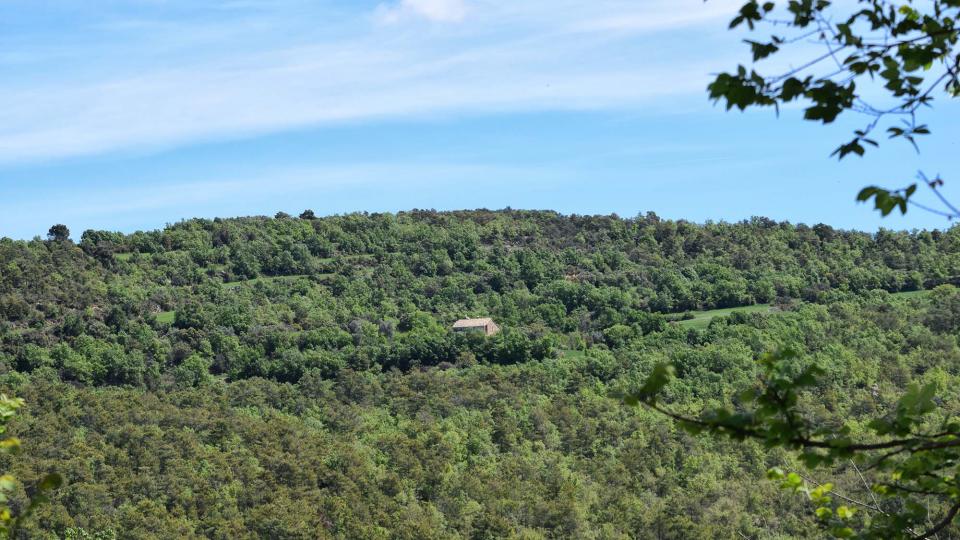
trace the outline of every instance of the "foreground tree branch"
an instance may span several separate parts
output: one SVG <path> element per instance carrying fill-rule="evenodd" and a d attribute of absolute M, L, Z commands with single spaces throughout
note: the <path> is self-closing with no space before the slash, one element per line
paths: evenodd
<path fill-rule="evenodd" d="M 804 120 L 830 124 L 846 113 L 853 112 L 870 117 L 865 126 L 855 131 L 852 139 L 837 146 L 832 155 L 842 159 L 850 155 L 864 155 L 867 148 L 880 146 L 873 134 L 882 124 L 889 139 L 904 139 L 919 151 L 917 138 L 931 133 L 929 127 L 918 118 L 922 110 L 931 106 L 939 96 L 951 99 L 960 96 L 960 53 L 958 49 L 960 5 L 956 0 L 935 0 L 928 2 L 861 0 L 854 5 L 836 3 L 826 0 L 804 0 L 785 2 L 751 0 L 744 3 L 729 28 L 746 27 L 752 33 L 768 28 L 773 32 L 785 29 L 788 34 L 772 33 L 765 39 L 745 39 L 751 50 L 752 66 L 739 65 L 735 71 L 720 73 L 708 87 L 709 97 L 716 102 L 723 102 L 728 110 L 734 108 L 774 107 L 778 112 L 782 105 L 798 101 L 804 107 Z M 918 184 L 913 182 L 900 190 L 873 186 L 860 192 L 859 201 L 874 199 L 878 210 L 885 216 L 895 209 L 905 213 Z M 766 64 L 786 49 L 808 48 L 810 44 L 823 50 L 798 66 L 764 74 Z M 941 212 L 928 205 L 916 204 L 917 208 L 953 219 L 960 215 L 935 189 L 935 196 L 949 209 Z"/>
<path fill-rule="evenodd" d="M 814 390 L 823 371 L 815 365 L 807 365 L 793 350 L 785 349 L 762 356 L 758 361 L 761 370 L 757 386 L 739 394 L 741 406 L 708 409 L 696 417 L 678 413 L 660 401 L 659 396 L 674 378 L 675 368 L 668 364 L 657 365 L 638 391 L 620 396 L 627 404 L 644 407 L 670 418 L 692 433 L 711 433 L 739 440 L 755 440 L 769 447 L 780 447 L 798 451 L 798 458 L 808 467 L 828 467 L 848 458 L 871 464 L 867 469 L 880 475 L 870 484 L 857 467 L 859 477 L 872 493 L 900 503 L 885 508 L 856 504 L 876 511 L 876 515 L 857 517 L 855 509 L 836 503 L 829 494 L 833 485 L 826 484 L 811 488 L 803 476 L 773 468 L 767 476 L 780 482 L 782 488 L 804 494 L 817 506 L 816 514 L 825 527 L 836 537 L 887 538 L 928 538 L 952 524 L 957 515 L 960 490 L 955 480 L 960 459 L 960 422 L 948 419 L 937 422 L 931 415 L 936 409 L 934 385 L 912 385 L 887 415 L 873 419 L 868 425 L 872 435 L 861 434 L 854 438 L 849 427 L 818 427 L 799 407 L 801 394 Z M 928 521 L 927 507 L 943 508 L 943 518 L 926 532 L 917 534 Z M 837 495 L 838 499 L 853 504 L 855 500 Z"/>

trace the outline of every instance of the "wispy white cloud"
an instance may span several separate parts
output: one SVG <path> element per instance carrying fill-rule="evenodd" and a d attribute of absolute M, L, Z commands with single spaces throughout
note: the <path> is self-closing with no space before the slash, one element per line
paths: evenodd
<path fill-rule="evenodd" d="M 411 17 L 419 17 L 435 22 L 462 22 L 467 14 L 467 5 L 465 0 L 400 0 L 395 3 L 382 3 L 377 6 L 375 16 L 378 21 L 385 24 L 391 24 L 399 22 Z"/>
<path fill-rule="evenodd" d="M 180 50 L 171 58 L 169 44 L 191 26 L 139 23 L 157 33 L 126 50 L 124 41 L 113 44 L 113 56 L 136 58 L 111 65 L 51 72 L 26 73 L 25 82 L 0 85 L 0 101 L 8 105 L 0 110 L 0 162 L 48 159 L 136 148 L 178 145 L 200 140 L 237 137 L 339 122 L 504 111 L 634 108 L 648 106 L 661 99 L 700 92 L 717 63 L 704 61 L 702 50 L 656 52 L 657 36 L 667 30 L 718 21 L 729 14 L 733 0 L 710 1 L 706 9 L 699 0 L 635 2 L 602 0 L 586 3 L 569 0 L 516 2 L 450 0 L 403 0 L 377 8 L 379 15 L 403 24 L 365 24 L 370 14 L 324 12 L 326 27 L 311 32 L 304 29 L 301 11 L 284 2 L 291 15 L 270 13 L 270 25 L 256 24 L 260 46 L 253 48 L 235 33 L 205 24 L 197 27 L 204 39 L 183 35 L 183 42 L 216 43 L 189 55 Z M 458 24 L 422 29 L 410 17 Z M 258 18 L 266 4 L 254 2 Z M 243 19 L 229 21 L 230 26 L 247 24 Z M 82 58 L 82 46 L 74 54 Z"/>

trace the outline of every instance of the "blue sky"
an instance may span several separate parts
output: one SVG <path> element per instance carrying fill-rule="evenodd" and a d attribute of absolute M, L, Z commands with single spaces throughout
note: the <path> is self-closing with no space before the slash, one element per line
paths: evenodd
<path fill-rule="evenodd" d="M 917 212 L 884 220 L 852 199 L 864 184 L 903 185 L 920 169 L 950 178 L 956 166 L 958 107 L 944 102 L 927 119 L 934 131 L 919 154 L 904 144 L 888 143 L 865 158 L 837 162 L 828 155 L 862 119 L 825 128 L 799 121 L 799 111 L 727 113 L 707 100 L 705 87 L 711 75 L 747 59 L 739 35 L 725 30 L 736 3 L 729 0 L 524 0 L 394 0 L 372 1 L 274 0 L 135 0 L 65 1 L 0 0 L 0 161 L 0 237 L 29 238 L 62 221 L 78 236 L 83 229 L 150 230 L 184 218 L 289 213 L 311 208 L 319 214 L 423 208 L 533 208 L 575 213 L 657 214 L 696 221 L 744 219 L 754 215 L 859 229 L 945 227 L 943 219 Z"/>

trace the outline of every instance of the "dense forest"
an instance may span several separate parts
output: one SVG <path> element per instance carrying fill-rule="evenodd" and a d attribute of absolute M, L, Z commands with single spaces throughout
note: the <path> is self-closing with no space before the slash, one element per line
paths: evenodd
<path fill-rule="evenodd" d="M 23 441 L 23 452 L 0 462 L 24 482 L 13 504 L 23 504 L 32 481 L 55 469 L 67 482 L 27 523 L 21 535 L 39 538 L 786 538 L 816 536 L 807 507 L 762 478 L 768 466 L 792 466 L 790 454 L 754 444 L 692 436 L 650 411 L 628 408 L 612 397 L 641 383 L 654 365 L 668 359 L 680 369 L 665 398 L 685 411 L 727 401 L 754 380 L 758 354 L 785 344 L 826 369 L 828 376 L 806 395 L 809 410 L 827 425 L 889 408 L 910 381 L 937 382 L 947 415 L 960 403 L 960 292 L 951 285 L 960 274 L 960 230 L 862 233 L 755 218 L 746 222 L 697 224 L 646 216 L 565 216 L 552 212 L 484 211 L 288 216 L 184 221 L 153 232 L 85 231 L 75 244 L 63 228 L 31 241 L 0 240 L 0 387 L 28 402 L 11 428 Z M 493 336 L 452 331 L 452 323 L 462 317 L 492 317 L 504 330 Z M 683 324 L 693 311 L 770 304 L 764 311 L 737 311 L 703 325 Z M 831 481 L 850 492 L 863 489 L 853 472 L 840 467 Z"/>

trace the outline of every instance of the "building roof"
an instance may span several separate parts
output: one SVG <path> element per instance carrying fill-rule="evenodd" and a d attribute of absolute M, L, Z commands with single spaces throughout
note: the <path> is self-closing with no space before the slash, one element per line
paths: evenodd
<path fill-rule="evenodd" d="M 493 320 L 490 318 L 476 318 L 474 319 L 461 319 L 457 321 L 453 324 L 453 328 L 463 328 L 486 327 L 487 325 L 494 324 Z"/>

